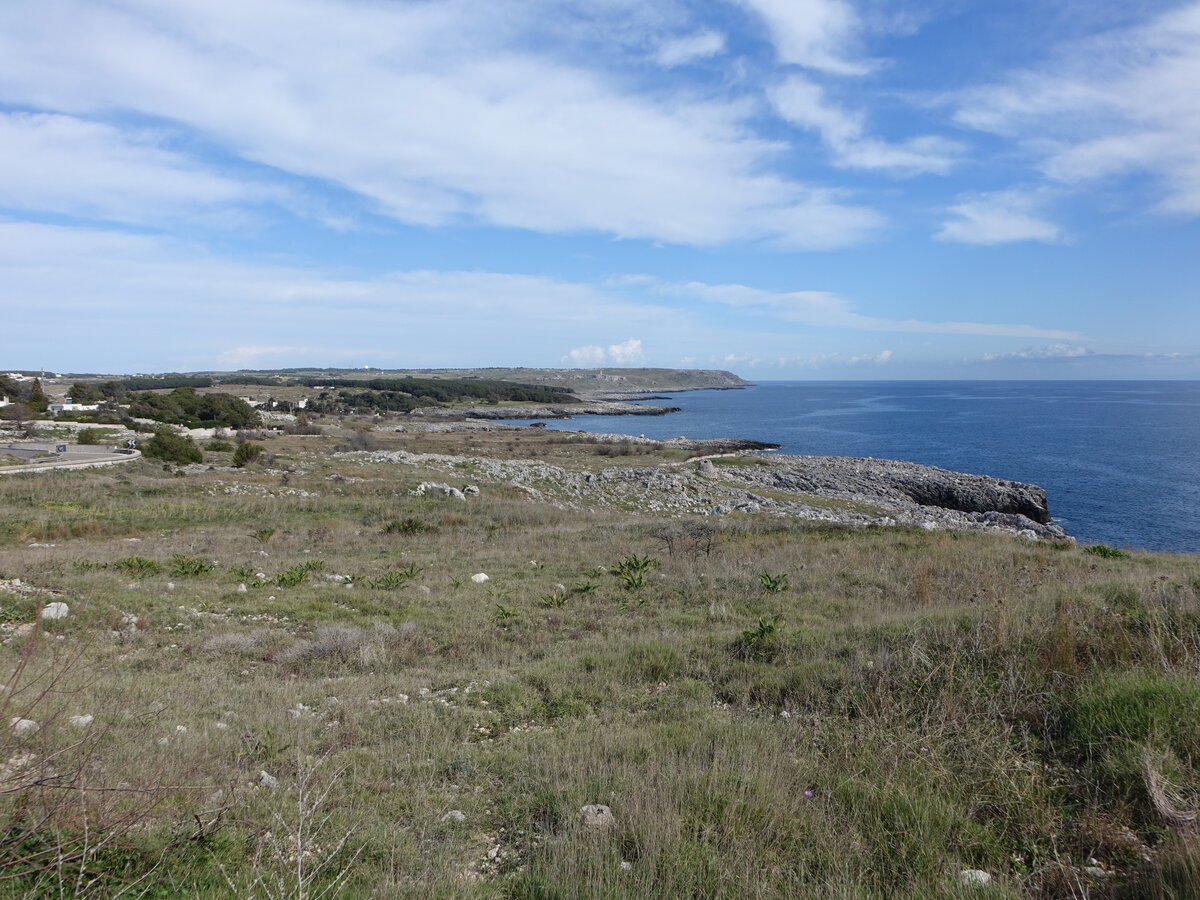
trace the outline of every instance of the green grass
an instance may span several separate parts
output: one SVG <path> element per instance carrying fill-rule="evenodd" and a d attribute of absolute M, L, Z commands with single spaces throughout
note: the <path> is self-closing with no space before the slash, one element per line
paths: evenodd
<path fill-rule="evenodd" d="M 856 531 L 770 517 L 666 519 L 635 510 L 567 510 L 487 480 L 466 504 L 408 496 L 415 485 L 445 473 L 328 454 L 337 438 L 271 438 L 276 467 L 171 476 L 149 463 L 0 484 L 0 577 L 61 594 L 0 594 L 0 623 L 31 623 L 40 604 L 64 598 L 72 612 L 36 639 L 0 633 L 0 721 L 29 717 L 41 727 L 26 739 L 0 730 L 0 876 L 0 897 L 69 896 L 82 872 L 93 896 L 175 897 L 267 897 L 266 879 L 292 897 L 302 890 L 288 855 L 298 835 L 313 874 L 306 893 L 341 884 L 344 897 L 960 897 L 963 868 L 988 870 L 993 885 L 968 896 L 1185 896 L 1200 863 L 1194 834 L 1166 823 L 1143 769 L 1148 758 L 1171 805 L 1185 811 L 1200 799 L 1200 559 L 1151 553 L 1103 561 L 1089 551 L 974 533 L 878 528 Z M 612 463 L 543 437 L 511 452 L 580 453 L 571 466 Z M 596 833 L 578 824 L 581 806 L 609 804 L 617 824 Z M 28 770 L 72 789 L 33 789 L 11 765 L 28 754 Z M 1099 880 L 1082 872 L 1092 858 L 1119 874 Z M 32 850 L 59 861 L 39 868 L 19 860 Z M 96 722 L 81 732 L 69 719 L 87 712 Z M 257 786 L 263 770 L 279 781 L 275 790 Z"/>

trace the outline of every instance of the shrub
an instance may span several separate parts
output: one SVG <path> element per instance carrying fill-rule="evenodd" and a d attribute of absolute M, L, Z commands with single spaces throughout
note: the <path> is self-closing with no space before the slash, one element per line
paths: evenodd
<path fill-rule="evenodd" d="M 1126 559 L 1130 557 L 1127 552 L 1102 544 L 1086 547 L 1085 552 L 1106 559 Z"/>
<path fill-rule="evenodd" d="M 77 443 L 81 445 L 100 445 L 105 439 L 108 433 L 103 430 L 95 428 L 86 428 L 79 431 L 77 435 Z"/>
<path fill-rule="evenodd" d="M 315 660 L 332 660 L 370 665 L 382 657 L 384 653 L 399 641 L 401 634 L 395 627 L 385 623 L 377 623 L 371 628 L 337 625 L 320 626 L 310 640 L 302 640 L 283 652 L 279 658 L 286 663 L 297 663 Z"/>
<path fill-rule="evenodd" d="M 113 568 L 119 569 L 132 576 L 143 577 L 161 572 L 162 566 L 157 562 L 140 556 L 130 556 L 109 564 Z"/>
<path fill-rule="evenodd" d="M 262 445 L 250 442 L 239 444 L 233 456 L 233 465 L 237 467 L 243 467 L 259 459 L 262 455 L 265 449 Z"/>
<path fill-rule="evenodd" d="M 777 615 L 769 618 L 763 617 L 759 618 L 754 628 L 744 630 L 731 648 L 737 658 L 748 660 L 769 661 L 775 658 L 780 648 L 780 633 L 784 621 Z"/>
<path fill-rule="evenodd" d="M 178 554 L 171 557 L 171 574 L 177 577 L 199 576 L 210 572 L 214 569 L 214 565 L 198 558 Z"/>
<path fill-rule="evenodd" d="M 234 450 L 234 446 L 227 441 L 214 438 L 205 444 L 205 449 L 212 452 L 230 452 Z"/>
<path fill-rule="evenodd" d="M 199 463 L 204 460 L 199 448 L 190 437 L 178 434 L 166 429 L 157 429 L 152 438 L 142 445 L 142 451 L 145 456 L 177 464 Z"/>
<path fill-rule="evenodd" d="M 385 523 L 381 531 L 386 534 L 394 534 L 409 535 L 426 532 L 435 531 L 435 527 L 411 516 L 402 520 L 392 520 Z"/>
<path fill-rule="evenodd" d="M 777 575 L 773 575 L 769 573 L 763 573 L 759 577 L 759 581 L 765 590 L 770 593 L 781 593 L 789 589 L 789 575 L 786 573 L 781 573 Z"/>

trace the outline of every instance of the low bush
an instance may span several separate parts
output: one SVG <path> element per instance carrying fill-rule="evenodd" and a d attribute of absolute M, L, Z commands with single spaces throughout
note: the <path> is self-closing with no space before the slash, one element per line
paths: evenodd
<path fill-rule="evenodd" d="M 265 448 L 260 444 L 251 442 L 247 442 L 239 445 L 234 453 L 233 460 L 233 465 L 240 468 L 258 460 L 263 455 Z"/>
<path fill-rule="evenodd" d="M 178 434 L 166 429 L 157 429 L 152 438 L 144 443 L 141 447 L 143 455 L 166 462 L 182 465 L 203 462 L 203 457 L 199 448 L 190 437 Z"/>

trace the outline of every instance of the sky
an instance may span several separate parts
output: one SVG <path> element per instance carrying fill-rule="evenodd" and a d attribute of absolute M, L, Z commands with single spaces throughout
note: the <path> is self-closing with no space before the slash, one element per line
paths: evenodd
<path fill-rule="evenodd" d="M 0 12 L 0 368 L 113 373 L 285 367 L 650 366 L 728 369 L 752 380 L 958 378 L 1200 378 L 1200 2 L 1134 0 L 337 0 L 3 0 Z"/>

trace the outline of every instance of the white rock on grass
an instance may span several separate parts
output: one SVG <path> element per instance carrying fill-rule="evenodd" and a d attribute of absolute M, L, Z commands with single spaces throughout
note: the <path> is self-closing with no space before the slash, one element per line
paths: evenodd
<path fill-rule="evenodd" d="M 31 736 L 39 730 L 40 726 L 34 721 L 17 716 L 10 718 L 10 726 L 13 732 L 19 737 Z"/>
<path fill-rule="evenodd" d="M 490 579 L 488 575 L 484 573 L 478 573 L 471 576 L 471 581 L 477 584 L 482 584 L 488 582 Z"/>
<path fill-rule="evenodd" d="M 47 604 L 42 610 L 39 617 L 44 620 L 59 620 L 67 618 L 70 613 L 70 609 L 67 603 L 59 601 L 55 601 Z"/>
<path fill-rule="evenodd" d="M 268 773 L 265 770 L 260 772 L 257 782 L 258 786 L 271 790 L 278 788 L 278 779 Z"/>
<path fill-rule="evenodd" d="M 236 589 L 237 593 L 247 593 L 247 586 L 243 583 L 239 583 Z"/>
<path fill-rule="evenodd" d="M 442 822 L 447 822 L 462 823 L 466 821 L 467 817 L 463 811 L 455 809 L 446 813 L 442 818 Z"/>
<path fill-rule="evenodd" d="M 83 728 L 88 727 L 94 720 L 94 716 L 89 714 L 71 716 L 69 719 L 70 724 L 76 727 Z"/>
<path fill-rule="evenodd" d="M 986 871 L 974 869 L 969 869 L 959 872 L 959 882 L 965 886 L 980 887 L 988 885 L 992 879 L 991 875 Z"/>
<path fill-rule="evenodd" d="M 616 823 L 616 819 L 607 805 L 599 804 L 590 804 L 582 807 L 579 814 L 580 822 L 584 827 L 597 829 L 613 827 Z"/>

